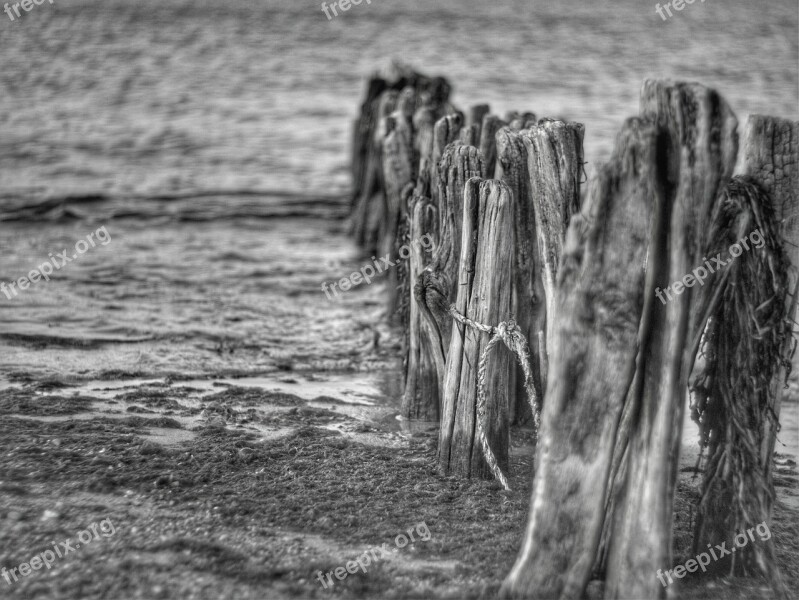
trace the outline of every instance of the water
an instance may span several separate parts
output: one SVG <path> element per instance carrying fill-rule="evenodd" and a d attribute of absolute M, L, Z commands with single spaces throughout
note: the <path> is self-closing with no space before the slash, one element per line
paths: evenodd
<path fill-rule="evenodd" d="M 347 164 L 350 125 L 358 110 L 364 77 L 396 57 L 434 74 L 448 75 L 455 87 L 454 101 L 461 106 L 486 100 L 501 114 L 512 108 L 583 121 L 586 126 L 586 157 L 591 167 L 607 158 L 622 121 L 636 112 L 639 87 L 646 76 L 697 80 L 720 90 L 743 122 L 750 112 L 797 118 L 797 6 L 795 1 L 710 0 L 690 5 L 664 23 L 649 0 L 566 1 L 372 0 L 328 21 L 316 0 L 228 0 L 58 0 L 38 6 L 13 23 L 0 14 L 0 85 L 0 189 L 7 200 L 99 192 L 115 196 L 213 189 L 342 192 L 348 188 Z"/>
<path fill-rule="evenodd" d="M 320 284 L 346 276 L 363 263 L 340 223 L 347 191 L 350 129 L 360 103 L 364 78 L 394 57 L 452 80 L 457 105 L 488 101 L 499 114 L 513 108 L 585 122 L 588 171 L 607 158 L 622 121 L 636 112 L 638 91 L 644 77 L 686 78 L 717 87 L 743 121 L 750 112 L 797 118 L 797 11 L 795 2 L 709 1 L 690 5 L 663 23 L 650 2 L 426 1 L 364 3 L 328 21 L 317 1 L 58 0 L 37 6 L 12 23 L 0 14 L 0 257 L 0 282 L 11 282 L 102 225 L 113 241 L 91 249 L 52 277 L 9 299 L 0 293 L 0 379 L 232 376 L 294 371 L 353 373 L 396 368 L 398 342 L 383 323 L 383 282 L 359 287 L 337 303 L 326 300 Z M 22 209 L 48 200 L 52 203 L 24 213 Z"/>

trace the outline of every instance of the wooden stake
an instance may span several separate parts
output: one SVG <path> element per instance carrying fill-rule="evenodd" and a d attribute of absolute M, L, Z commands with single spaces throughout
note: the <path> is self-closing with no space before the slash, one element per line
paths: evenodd
<path fill-rule="evenodd" d="M 382 155 L 383 138 L 385 137 L 387 126 L 386 120 L 394 109 L 399 94 L 393 90 L 387 90 L 382 92 L 377 101 L 375 123 L 369 138 L 364 177 L 364 182 L 362 186 L 351 217 L 351 230 L 358 244 L 370 251 L 376 252 L 379 247 L 383 225 L 385 221 L 385 186 L 383 180 Z"/>
<path fill-rule="evenodd" d="M 351 161 L 353 181 L 353 193 L 351 203 L 351 210 L 355 208 L 358 199 L 361 195 L 365 183 L 367 158 L 370 148 L 370 137 L 375 125 L 377 105 L 377 101 L 382 92 L 387 88 L 387 82 L 382 78 L 374 76 L 368 82 L 364 101 L 361 106 L 360 116 L 356 119 L 353 131 L 353 136 Z"/>
<path fill-rule="evenodd" d="M 538 124 L 521 132 L 527 151 L 531 195 L 535 202 L 535 218 L 537 234 L 538 252 L 546 306 L 546 332 L 547 348 L 551 347 L 558 310 L 555 294 L 557 273 L 565 234 L 571 216 L 580 210 L 580 181 L 583 171 L 583 142 L 584 128 L 582 124 L 543 119 Z"/>
<path fill-rule="evenodd" d="M 691 343 L 701 330 L 699 310 L 691 310 L 692 288 L 687 288 L 666 303 L 654 302 L 643 364 L 644 378 L 639 397 L 631 399 L 638 404 L 637 417 L 627 449 L 626 477 L 617 504 L 609 547 L 605 598 L 665 598 L 665 588 L 656 577 L 657 570 L 672 567 L 671 547 L 673 504 L 679 457 L 683 415 L 692 358 Z M 714 91 L 698 84 L 664 82 L 647 80 L 641 91 L 641 115 L 657 122 L 665 135 L 664 144 L 667 150 L 664 166 L 668 183 L 661 216 L 664 224 L 653 234 L 647 265 L 653 286 L 663 289 L 684 277 L 701 264 L 712 206 L 731 177 L 737 154 L 737 120 L 726 102 Z M 645 301 L 651 302 L 653 290 L 648 286 Z"/>
<path fill-rule="evenodd" d="M 537 337 L 545 322 L 543 292 L 538 265 L 538 247 L 533 196 L 530 189 L 527 151 L 521 134 L 503 126 L 496 134 L 496 149 L 504 183 L 511 189 L 513 198 L 514 226 L 513 297 L 513 313 L 521 330 L 530 344 L 537 398 L 543 398 L 543 391 L 540 378 Z M 532 415 L 524 386 L 524 374 L 517 363 L 513 372 L 511 407 L 511 422 L 527 422 Z"/>
<path fill-rule="evenodd" d="M 445 148 L 452 142 L 459 139 L 459 134 L 463 124 L 463 120 L 461 114 L 453 114 L 444 116 L 436 122 L 434 128 L 432 153 L 430 165 L 431 173 L 432 198 L 438 207 L 440 205 L 438 179 L 438 165 L 444 153 Z"/>
<path fill-rule="evenodd" d="M 453 302 L 457 294 L 456 283 L 458 277 L 457 273 L 461 246 L 461 225 L 464 221 L 463 205 L 464 185 L 469 178 L 482 176 L 484 172 L 483 162 L 478 149 L 472 146 L 467 146 L 456 141 L 447 146 L 438 165 L 438 202 L 440 239 L 434 267 L 444 275 L 449 289 L 448 296 Z M 448 345 L 448 338 L 444 345 Z"/>
<path fill-rule="evenodd" d="M 405 87 L 399 97 L 396 110 L 386 120 L 387 133 L 382 142 L 382 167 L 385 190 L 384 196 L 385 202 L 383 213 L 385 217 L 381 225 L 379 252 L 381 256 L 390 255 L 392 261 L 397 260 L 399 248 L 406 240 L 397 238 L 401 228 L 407 228 L 407 202 L 410 192 L 415 175 L 416 159 L 413 146 L 413 127 L 411 121 L 417 94 L 412 87 Z M 393 314 L 398 309 L 400 280 L 406 271 L 406 264 L 401 268 L 389 269 L 386 276 L 388 281 L 388 306 L 389 314 Z"/>
<path fill-rule="evenodd" d="M 440 391 L 444 376 L 444 358 L 440 348 L 440 336 L 425 330 L 425 325 L 419 303 L 414 293 L 422 273 L 433 258 L 420 244 L 412 245 L 408 272 L 410 293 L 409 338 L 405 385 L 401 410 L 401 415 L 408 420 L 437 421 L 440 417 Z M 434 242 L 437 237 L 438 217 L 436 209 L 430 199 L 419 195 L 413 195 L 409 205 L 411 215 L 410 236 L 411 240 L 420 240 L 428 234 Z"/>
<path fill-rule="evenodd" d="M 581 598 L 591 574 L 604 514 L 604 496 L 619 414 L 635 369 L 636 348 L 645 279 L 644 264 L 658 184 L 657 165 L 657 131 L 654 124 L 632 118 L 625 123 L 610 162 L 599 172 L 590 189 L 585 219 L 580 215 L 573 216 L 563 251 L 557 299 L 560 306 L 549 351 L 550 374 L 543 410 L 536 470 L 527 531 L 520 554 L 501 591 L 502 598 Z"/>
<path fill-rule="evenodd" d="M 494 326 L 510 318 L 511 301 L 510 282 L 497 285 L 497 279 L 507 273 L 513 257 L 512 234 L 512 199 L 510 190 L 501 182 L 473 177 L 465 184 L 462 243 L 458 271 L 456 308 L 459 313 L 480 323 Z M 447 359 L 439 450 L 439 462 L 444 470 L 468 477 L 491 477 L 476 431 L 478 365 L 489 340 L 488 334 L 458 325 L 453 333 Z M 510 354 L 505 348 L 495 347 L 489 357 L 486 379 L 487 403 L 485 421 L 482 425 L 501 471 L 507 472 L 509 439 L 507 398 Z"/>
<path fill-rule="evenodd" d="M 497 156 L 496 153 L 496 134 L 499 129 L 507 124 L 495 115 L 486 114 L 483 119 L 479 147 L 485 165 L 486 177 L 500 179 L 495 173 Z"/>
<path fill-rule="evenodd" d="M 781 233 L 785 252 L 789 255 L 793 267 L 789 272 L 789 287 L 791 295 L 787 317 L 791 331 L 795 322 L 799 295 L 799 215 L 799 122 L 758 115 L 749 116 L 746 128 L 743 147 L 744 173 L 752 177 L 771 197 L 776 216 L 782 223 Z M 768 487 L 772 488 L 772 471 L 777 429 L 769 420 L 768 427 L 764 434 L 761 450 L 761 467 L 766 476 Z M 772 383 L 771 396 L 774 400 L 773 411 L 775 420 L 779 418 L 787 367 L 783 365 Z M 789 363 L 793 340 L 792 336 L 786 343 L 783 353 L 785 360 Z M 767 504 L 771 510 L 772 502 L 769 497 Z"/>

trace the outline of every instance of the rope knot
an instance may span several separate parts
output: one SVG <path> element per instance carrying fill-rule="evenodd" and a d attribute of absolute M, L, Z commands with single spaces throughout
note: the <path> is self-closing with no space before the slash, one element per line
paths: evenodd
<path fill-rule="evenodd" d="M 487 361 L 489 352 L 498 341 L 503 341 L 510 351 L 516 355 L 526 378 L 524 384 L 533 415 L 536 431 L 540 428 L 540 409 L 533 382 L 533 377 L 529 361 L 529 348 L 524 334 L 514 319 L 501 322 L 495 327 L 477 322 L 460 313 L 453 303 L 450 307 L 449 313 L 457 322 L 481 332 L 489 334 L 489 341 L 483 350 L 479 363 L 477 373 L 477 415 L 476 426 L 485 459 L 490 469 L 506 490 L 510 489 L 507 480 L 498 465 L 486 438 L 484 422 L 486 417 L 486 394 L 485 390 Z"/>
<path fill-rule="evenodd" d="M 505 344 L 513 351 L 520 344 L 526 344 L 526 338 L 518 325 L 514 319 L 512 319 L 499 323 L 494 329 L 494 334 L 500 337 Z"/>

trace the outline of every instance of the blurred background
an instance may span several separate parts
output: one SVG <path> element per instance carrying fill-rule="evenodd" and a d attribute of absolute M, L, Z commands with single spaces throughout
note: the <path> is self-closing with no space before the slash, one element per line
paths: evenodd
<path fill-rule="evenodd" d="M 98 192 L 116 194 L 217 189 L 274 189 L 283 191 L 346 192 L 349 131 L 361 99 L 365 77 L 396 57 L 426 72 L 447 76 L 455 87 L 454 102 L 460 106 L 487 101 L 500 115 L 510 108 L 583 121 L 586 126 L 586 159 L 592 164 L 607 158 L 620 123 L 637 110 L 638 91 L 644 77 L 667 77 L 696 80 L 719 90 L 742 121 L 750 112 L 797 117 L 797 1 L 773 0 L 766 4 L 744 0 L 699 0 L 663 22 L 651 0 L 562 0 L 554 3 L 537 0 L 372 0 L 328 20 L 318 1 L 246 0 L 58 0 L 34 8 L 13 22 L 2 14 L 0 37 L 2 95 L 0 99 L 0 187 L 3 193 L 33 198 L 41 195 Z"/>

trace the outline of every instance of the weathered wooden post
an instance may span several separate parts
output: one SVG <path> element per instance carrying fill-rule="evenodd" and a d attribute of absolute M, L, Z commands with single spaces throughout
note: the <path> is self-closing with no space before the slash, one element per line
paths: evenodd
<path fill-rule="evenodd" d="M 437 421 L 440 417 L 440 388 L 444 373 L 444 357 L 440 348 L 432 345 L 440 342 L 437 335 L 431 335 L 424 331 L 425 324 L 419 304 L 413 296 L 420 276 L 432 259 L 432 255 L 427 253 L 421 244 L 412 244 L 408 271 L 410 299 L 409 326 L 409 344 L 401 415 L 408 420 Z M 419 241 L 426 235 L 435 241 L 438 222 L 438 215 L 435 207 L 429 198 L 414 194 L 411 198 L 409 209 L 411 214 L 410 223 L 410 239 Z"/>
<path fill-rule="evenodd" d="M 572 219 L 561 257 L 557 293 L 558 310 L 550 351 L 550 374 L 542 415 L 538 455 L 527 531 L 518 559 L 503 585 L 501 596 L 516 598 L 581 598 L 590 577 L 604 515 L 604 498 L 618 419 L 634 370 L 645 280 L 644 264 L 656 196 L 660 183 L 657 171 L 657 131 L 653 123 L 630 118 L 623 127 L 610 161 L 592 182 L 586 208 L 587 220 L 576 214 Z"/>
<path fill-rule="evenodd" d="M 480 139 L 481 139 L 482 125 L 485 116 L 489 114 L 490 110 L 490 106 L 487 104 L 478 104 L 470 107 L 466 117 L 466 127 L 476 126 L 473 145 L 479 145 Z"/>
<path fill-rule="evenodd" d="M 694 384 L 694 419 L 700 423 L 703 443 L 708 449 L 694 539 L 694 550 L 701 551 L 709 543 L 730 539 L 758 522 L 770 523 L 774 490 L 771 478 L 774 444 L 779 423 L 780 401 L 791 353 L 799 250 L 799 123 L 756 115 L 748 120 L 744 145 L 744 176 L 735 178 L 728 186 L 713 218 L 707 255 L 728 255 L 727 248 L 736 243 L 741 252 L 751 243 L 749 251 L 735 261 L 702 292 L 710 322 L 703 338 L 702 352 L 706 357 L 705 366 Z M 764 541 L 712 566 L 728 572 L 744 573 L 753 566 L 779 588 L 782 581 L 773 556 L 773 542 Z"/>
<path fill-rule="evenodd" d="M 583 146 L 584 126 L 580 123 L 543 119 L 537 124 L 521 132 L 527 152 L 530 192 L 535 201 L 535 220 L 538 258 L 540 263 L 539 272 L 543 285 L 545 303 L 546 347 L 551 346 L 557 315 L 556 288 L 557 274 L 566 230 L 572 215 L 578 213 L 580 208 L 580 180 L 583 170 Z M 540 369 L 542 382 L 546 387 L 545 355 Z M 541 325 L 540 316 L 535 325 Z"/>
<path fill-rule="evenodd" d="M 382 166 L 385 189 L 384 197 L 385 201 L 384 213 L 385 217 L 381 225 L 381 236 L 379 246 L 379 255 L 390 255 L 392 260 L 396 259 L 400 247 L 404 240 L 398 239 L 398 232 L 407 220 L 407 208 L 403 200 L 407 195 L 406 187 L 411 186 L 415 177 L 417 165 L 413 145 L 413 127 L 411 122 L 417 97 L 414 89 L 406 86 L 399 96 L 396 110 L 386 120 L 386 134 L 382 141 Z M 389 311 L 392 315 L 397 309 L 399 300 L 398 287 L 401 278 L 405 272 L 405 265 L 400 269 L 392 269 L 387 272 L 388 286 L 388 301 Z"/>
<path fill-rule="evenodd" d="M 451 143 L 459 138 L 459 133 L 463 124 L 463 120 L 461 114 L 451 114 L 440 118 L 434 125 L 432 154 L 430 163 L 431 175 L 430 179 L 432 190 L 432 198 L 438 206 L 439 201 L 438 166 L 444 153 L 446 147 Z"/>
<path fill-rule="evenodd" d="M 779 232 L 783 246 L 793 267 L 789 272 L 788 286 L 790 298 L 786 319 L 790 322 L 795 321 L 799 296 L 799 122 L 758 115 L 748 117 L 743 146 L 744 173 L 750 176 L 769 195 L 778 220 L 781 224 Z M 778 425 L 782 395 L 788 364 L 784 364 L 772 382 L 773 414 L 774 420 L 769 420 L 761 449 L 761 464 L 770 487 L 772 463 Z M 789 362 L 791 339 L 787 339 L 782 357 Z M 771 499 L 768 500 L 770 519 Z"/>
<path fill-rule="evenodd" d="M 385 202 L 382 153 L 384 137 L 388 132 L 386 119 L 395 109 L 399 91 L 407 88 L 415 100 L 402 111 L 411 113 L 402 119 L 410 122 L 417 105 L 427 108 L 419 114 L 419 127 L 421 135 L 418 140 L 414 139 L 411 165 L 415 171 L 420 156 L 424 156 L 431 141 L 428 129 L 424 125 L 425 117 L 433 123 L 440 115 L 453 110 L 448 101 L 451 88 L 447 80 L 441 77 L 430 78 L 401 64 L 392 64 L 384 77 L 375 76 L 370 79 L 360 115 L 355 123 L 352 146 L 353 195 L 351 203 L 351 218 L 350 229 L 359 244 L 371 251 L 378 250 L 378 243 L 382 238 L 382 227 L 387 221 L 383 206 Z"/>
<path fill-rule="evenodd" d="M 538 347 L 536 343 L 538 332 L 545 322 L 543 294 L 541 289 L 534 204 L 534 198 L 531 192 L 527 153 L 522 134 L 504 126 L 496 134 L 496 153 L 502 174 L 501 180 L 510 188 L 513 197 L 514 229 L 513 294 L 512 310 L 520 329 L 531 344 L 535 387 L 537 400 L 544 396 L 541 384 Z M 532 416 L 524 384 L 524 375 L 518 364 L 512 374 L 512 388 L 514 392 L 511 397 L 510 408 L 512 422 L 525 422 Z"/>
<path fill-rule="evenodd" d="M 499 178 L 495 173 L 497 157 L 496 146 L 496 134 L 502 127 L 506 126 L 506 122 L 494 115 L 486 114 L 483 119 L 479 144 L 479 148 L 485 164 L 486 177 L 491 178 Z"/>
<path fill-rule="evenodd" d="M 725 101 L 713 90 L 695 83 L 676 83 L 646 80 L 641 91 L 641 115 L 656 121 L 664 133 L 667 152 L 664 163 L 667 181 L 662 225 L 653 234 L 647 264 L 653 285 L 664 291 L 673 282 L 686 281 L 683 293 L 666 302 L 654 301 L 646 344 L 643 348 L 643 380 L 630 399 L 638 405 L 627 449 L 627 459 L 616 505 L 608 553 L 605 596 L 609 598 L 664 598 L 665 589 L 656 576 L 658 569 L 670 569 L 673 506 L 684 409 L 688 382 L 693 359 L 693 340 L 701 334 L 702 318 L 698 310 L 692 310 L 693 284 L 688 287 L 686 277 L 702 263 L 712 206 L 732 175 L 738 148 L 737 119 Z M 652 301 L 653 290 L 647 289 L 646 301 Z"/>
<path fill-rule="evenodd" d="M 460 132 L 459 139 L 465 145 L 479 146 L 481 133 L 482 119 L 490 110 L 487 104 L 472 106 L 467 113 L 465 125 Z"/>
<path fill-rule="evenodd" d="M 387 124 L 386 119 L 395 108 L 398 94 L 395 90 L 386 90 L 378 97 L 374 126 L 370 133 L 363 182 L 351 216 L 351 226 L 352 232 L 358 244 L 370 250 L 378 251 L 385 214 L 385 186 L 383 180 L 382 155 L 383 138 L 385 137 Z"/>
<path fill-rule="evenodd" d="M 415 155 L 419 157 L 420 163 L 424 160 L 431 161 L 432 157 L 434 140 L 435 112 L 433 107 L 429 105 L 421 105 L 417 109 L 413 116 L 414 140 Z M 419 164 L 419 173 L 423 170 L 421 164 Z"/>
<path fill-rule="evenodd" d="M 438 166 L 438 192 L 435 204 L 439 217 L 437 246 L 433 262 L 421 275 L 414 290 L 414 298 L 419 304 L 425 331 L 431 336 L 430 345 L 436 350 L 435 354 L 446 359 L 452 328 L 452 320 L 448 311 L 457 294 L 457 272 L 461 247 L 461 228 L 463 221 L 464 184 L 469 178 L 482 176 L 483 164 L 478 150 L 471 146 L 465 146 L 457 140 L 447 145 Z M 434 359 L 439 369 L 443 369 L 443 362 Z M 451 120 L 447 117 L 439 122 Z M 443 386 L 443 380 L 438 381 Z"/>
<path fill-rule="evenodd" d="M 351 162 L 353 181 L 353 193 L 351 201 L 351 211 L 354 209 L 365 185 L 367 161 L 370 148 L 371 135 L 375 125 L 376 115 L 376 102 L 380 95 L 387 87 L 387 82 L 381 77 L 374 76 L 369 79 L 364 100 L 362 104 L 360 114 L 354 123 Z"/>
<path fill-rule="evenodd" d="M 473 177 L 482 177 L 484 173 L 484 165 L 478 149 L 456 141 L 446 146 L 438 166 L 438 206 L 440 222 L 439 226 L 440 238 L 436 257 L 435 268 L 445 276 L 449 290 L 449 297 L 453 302 L 457 293 L 456 285 L 459 256 L 461 249 L 461 225 L 463 221 L 464 190 L 466 181 Z M 444 342 L 448 344 L 448 339 Z"/>
<path fill-rule="evenodd" d="M 448 472 L 454 472 L 467 477 L 492 477 L 492 470 L 486 460 L 484 443 L 487 443 L 501 471 L 507 473 L 509 440 L 508 401 L 509 352 L 502 347 L 491 350 L 489 334 L 467 325 L 456 324 L 447 356 L 443 409 L 439 445 L 439 464 Z M 473 177 L 465 183 L 460 257 L 457 282 L 454 286 L 457 292 L 455 307 L 457 313 L 480 325 L 496 326 L 511 317 L 510 265 L 513 259 L 512 232 L 512 199 L 510 189 L 500 182 Z M 484 406 L 478 400 L 478 389 L 481 385 L 485 393 Z M 491 351 L 481 366 L 481 360 L 487 350 Z M 485 440 L 479 439 L 481 430 Z"/>
<path fill-rule="evenodd" d="M 789 259 L 783 250 L 770 198 L 749 176 L 735 177 L 727 186 L 712 215 L 707 255 L 727 258 L 729 265 L 711 279 L 701 293 L 702 307 L 709 320 L 703 331 L 701 349 L 705 365 L 692 381 L 693 419 L 698 422 L 703 446 L 707 447 L 702 496 L 698 506 L 693 549 L 697 554 L 718 540 L 732 540 L 737 534 L 758 523 L 768 521 L 773 490 L 765 475 L 770 459 L 761 465 L 761 450 L 772 419 L 773 389 L 770 385 L 783 365 L 783 351 L 786 340 L 790 340 L 791 327 L 787 320 Z M 710 565 L 712 571 L 744 574 L 753 566 L 776 584 L 780 578 L 773 559 L 773 543 L 763 540 L 764 544 L 754 544 Z"/>

